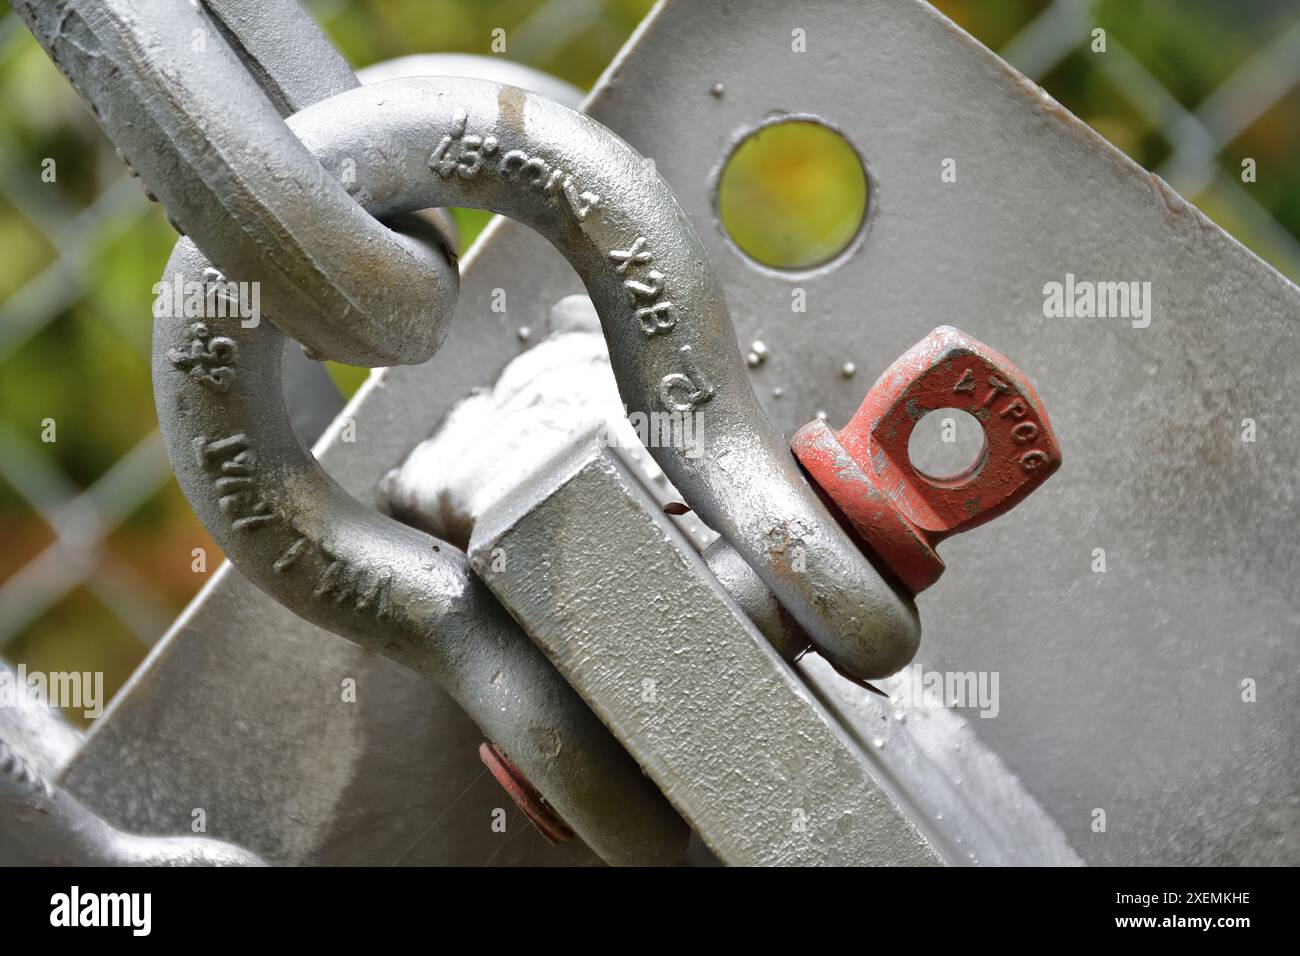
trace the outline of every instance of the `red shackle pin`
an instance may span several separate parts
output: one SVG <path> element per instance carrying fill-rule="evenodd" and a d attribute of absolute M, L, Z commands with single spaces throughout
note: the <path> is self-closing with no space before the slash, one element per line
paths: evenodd
<path fill-rule="evenodd" d="M 791 445 L 804 468 L 867 543 L 913 594 L 933 585 L 945 568 L 934 547 L 943 539 L 993 519 L 1012 508 L 1046 480 L 1061 465 L 1061 453 L 1046 412 L 1028 380 L 1001 354 L 952 326 L 940 326 L 893 363 L 877 381 L 848 425 L 837 433 L 819 419 L 797 431 Z M 932 410 L 955 408 L 972 414 L 984 428 L 984 447 L 974 463 L 958 475 L 942 479 L 929 477 L 912 466 L 907 445 L 917 422 Z"/>

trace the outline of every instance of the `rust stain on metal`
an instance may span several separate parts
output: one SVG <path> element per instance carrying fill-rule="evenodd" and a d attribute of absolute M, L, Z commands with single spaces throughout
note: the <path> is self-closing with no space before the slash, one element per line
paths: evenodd
<path fill-rule="evenodd" d="M 490 742 L 480 744 L 479 753 L 481 761 L 514 802 L 541 834 L 554 846 L 574 838 L 574 833 L 560 818 L 549 804 L 496 745 Z"/>

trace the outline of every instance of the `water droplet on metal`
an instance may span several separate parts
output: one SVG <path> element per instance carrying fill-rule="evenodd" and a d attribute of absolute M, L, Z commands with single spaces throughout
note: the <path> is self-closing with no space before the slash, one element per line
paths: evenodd
<path fill-rule="evenodd" d="M 772 394 L 774 398 L 781 398 L 783 394 L 783 390 L 780 386 L 772 388 Z"/>
<path fill-rule="evenodd" d="M 725 87 L 721 82 L 717 82 L 711 87 L 710 92 L 714 97 L 722 97 L 725 91 Z"/>
<path fill-rule="evenodd" d="M 517 331 L 517 336 L 520 342 L 527 342 L 531 339 L 532 335 L 531 327 L 526 325 L 520 327 Z"/>
<path fill-rule="evenodd" d="M 844 378 L 851 378 L 856 374 L 857 368 L 855 363 L 851 361 L 846 361 L 841 368 L 841 376 Z"/>

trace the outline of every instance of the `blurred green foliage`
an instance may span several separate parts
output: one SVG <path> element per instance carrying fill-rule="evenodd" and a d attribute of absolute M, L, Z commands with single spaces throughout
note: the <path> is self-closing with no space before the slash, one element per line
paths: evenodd
<path fill-rule="evenodd" d="M 1189 110 L 1197 107 L 1294 20 L 1295 4 L 1284 0 L 1252 0 L 1248 3 L 1225 0 L 1096 0 L 1092 7 L 1095 23 L 1111 32 L 1159 83 Z"/>
<path fill-rule="evenodd" d="M 112 189 L 124 174 L 111 146 L 39 47 L 7 8 L 0 20 L 0 305 L 7 328 L 0 324 L 0 440 L 18 443 L 59 478 L 39 479 L 41 487 L 65 483 L 72 492 L 89 487 L 155 427 L 148 358 L 151 288 L 175 238 L 158 208 L 121 200 L 140 188 L 129 182 Z M 548 71 L 588 89 L 651 7 L 649 0 L 323 0 L 308 4 L 334 42 L 357 67 L 411 53 L 445 50 L 490 54 L 494 28 L 505 29 L 508 57 Z M 1193 111 L 1297 20 L 1294 0 L 1095 0 L 1092 15 L 1181 106 Z M 209 571 L 219 563 L 218 553 L 170 481 L 103 540 L 104 562 L 127 570 L 141 601 L 154 602 L 162 621 L 176 614 L 205 577 L 190 570 L 192 548 L 207 548 Z M 111 690 L 127 676 L 145 651 L 140 639 L 86 587 L 76 587 L 20 633 L 2 652 L 34 669 L 103 669 Z M 1078 48 L 1040 79 L 1049 93 L 1149 169 L 1168 160 L 1174 147 L 1126 85 L 1102 68 L 1082 36 Z M 1236 179 L 1244 156 L 1257 159 L 1259 180 L 1245 189 L 1292 236 L 1300 235 L 1300 94 L 1294 89 L 1225 145 L 1217 161 L 1226 178 Z M 993 50 L 1003 46 L 1049 5 L 1046 0 L 939 0 L 938 7 Z M 54 532 L 26 501 L 0 477 L 0 581 L 8 577 L 51 544 Z M 1280 247 L 1277 234 L 1244 216 L 1220 182 L 1192 199 L 1247 244 L 1297 278 L 1292 249 Z M 479 213 L 457 213 L 464 241 L 471 242 L 488 218 Z M 16 330 L 26 316 L 40 316 L 44 307 L 54 316 L 31 335 Z M 40 442 L 41 420 L 58 421 L 58 442 Z M 351 390 L 366 372 L 338 367 L 336 376 Z M 42 182 L 42 161 L 54 160 L 57 181 Z"/>
<path fill-rule="evenodd" d="M 849 143 L 840 134 L 820 124 L 803 121 L 786 121 L 763 126 L 738 146 L 727 161 L 718 184 L 718 213 L 727 232 L 741 249 L 762 264 L 789 269 L 809 268 L 827 261 L 840 252 L 856 234 L 867 209 L 868 187 L 862 161 Z"/>

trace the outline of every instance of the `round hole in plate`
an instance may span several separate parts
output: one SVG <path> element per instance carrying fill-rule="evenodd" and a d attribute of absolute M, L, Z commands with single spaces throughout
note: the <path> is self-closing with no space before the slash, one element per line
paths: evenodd
<path fill-rule="evenodd" d="M 924 476 L 936 481 L 949 481 L 965 477 L 977 469 L 983 462 L 986 449 L 985 433 L 982 425 L 972 414 L 956 408 L 944 408 L 930 411 L 916 423 L 909 439 L 908 452 L 912 467 Z"/>
<path fill-rule="evenodd" d="M 759 264 L 779 269 L 800 270 L 822 265 L 848 248 L 862 228 L 869 201 L 869 180 L 858 152 L 839 132 L 814 119 L 800 117 L 766 123 L 739 142 L 725 162 L 718 180 L 716 200 L 720 223 L 736 247 Z"/>

